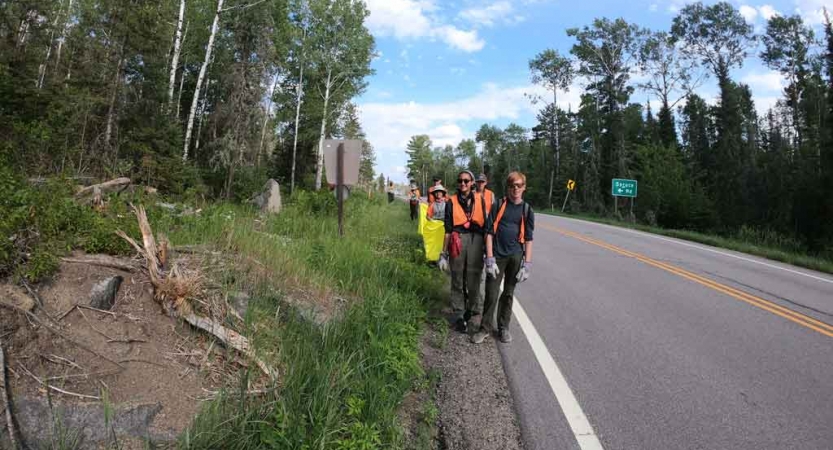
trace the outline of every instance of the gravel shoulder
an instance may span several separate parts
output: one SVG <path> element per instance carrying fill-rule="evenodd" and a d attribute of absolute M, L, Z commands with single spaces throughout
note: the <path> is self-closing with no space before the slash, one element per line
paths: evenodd
<path fill-rule="evenodd" d="M 433 338 L 423 345 L 423 360 L 426 371 L 433 369 L 440 371 L 441 378 L 436 391 L 436 400 L 439 411 L 438 422 L 438 447 L 444 449 L 514 450 L 523 448 L 518 418 L 497 345 L 503 345 L 490 336 L 483 344 L 476 345 L 469 342 L 468 336 L 452 330 L 446 336 L 435 329 L 430 331 Z"/>

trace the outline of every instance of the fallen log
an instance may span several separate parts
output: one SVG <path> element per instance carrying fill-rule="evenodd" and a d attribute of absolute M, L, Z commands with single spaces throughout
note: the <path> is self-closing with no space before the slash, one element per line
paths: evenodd
<path fill-rule="evenodd" d="M 10 395 L 10 389 L 7 380 L 5 354 L 1 343 L 0 346 L 0 375 L 2 375 L 2 381 L 3 395 L 2 400 L 5 413 L 7 432 L 8 432 L 11 448 L 16 450 L 20 448 L 20 446 L 17 440 L 17 432 L 11 408 Z"/>
<path fill-rule="evenodd" d="M 88 255 L 83 257 L 65 257 L 61 259 L 63 262 L 72 263 L 93 265 L 131 272 L 137 271 L 141 268 L 138 264 L 125 262 L 117 258 L 105 255 Z"/>
<path fill-rule="evenodd" d="M 271 377 L 277 376 L 263 361 L 256 357 L 251 349 L 247 339 L 235 331 L 225 327 L 210 319 L 193 314 L 183 315 L 182 319 L 194 327 L 207 332 L 215 337 L 228 347 L 233 348 L 246 356 L 255 362 L 262 371 Z"/>
<path fill-rule="evenodd" d="M 130 178 L 123 177 L 104 182 L 99 184 L 88 186 L 81 189 L 75 194 L 75 198 L 77 199 L 93 195 L 97 190 L 102 194 L 107 194 L 115 192 L 121 192 L 129 186 L 131 182 Z"/>

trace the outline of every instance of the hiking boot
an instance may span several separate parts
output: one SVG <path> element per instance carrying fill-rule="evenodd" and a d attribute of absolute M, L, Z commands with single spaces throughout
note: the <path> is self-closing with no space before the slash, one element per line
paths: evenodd
<path fill-rule="evenodd" d="M 467 323 L 463 318 L 459 318 L 455 323 L 455 330 L 461 333 L 466 333 L 467 331 Z"/>
<path fill-rule="evenodd" d="M 475 333 L 470 336 L 470 342 L 474 344 L 480 344 L 488 337 L 489 333 L 488 331 L 482 328 L 479 331 Z"/>
<path fill-rule="evenodd" d="M 512 337 L 508 329 L 500 329 L 499 332 L 499 340 L 503 343 L 509 343 L 512 341 Z"/>

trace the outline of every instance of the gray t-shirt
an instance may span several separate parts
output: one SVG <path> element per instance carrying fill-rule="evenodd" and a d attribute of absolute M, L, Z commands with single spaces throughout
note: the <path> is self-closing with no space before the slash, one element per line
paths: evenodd
<path fill-rule="evenodd" d="M 520 233 L 521 218 L 523 214 L 524 207 L 524 203 L 518 204 L 507 202 L 505 210 L 498 227 L 493 243 L 493 255 L 501 258 L 524 253 L 523 245 L 518 240 Z M 534 213 L 530 205 L 528 208 L 528 214 L 525 221 L 525 241 L 530 242 L 533 240 L 534 223 Z M 497 219 L 497 215 L 499 211 L 499 207 L 496 203 L 493 213 L 492 222 Z M 495 235 L 493 225 L 489 225 L 489 232 Z"/>

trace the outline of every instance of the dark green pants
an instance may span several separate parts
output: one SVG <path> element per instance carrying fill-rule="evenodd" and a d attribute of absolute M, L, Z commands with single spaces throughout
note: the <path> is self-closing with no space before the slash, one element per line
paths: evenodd
<path fill-rule="evenodd" d="M 504 329 L 508 327 L 511 320 L 514 290 L 517 282 L 516 277 L 522 265 L 523 255 L 519 254 L 503 258 L 496 258 L 496 264 L 499 270 L 498 276 L 494 279 L 486 276 L 486 292 L 485 297 L 483 326 L 490 330 L 495 330 Z M 504 281 L 503 292 L 500 292 L 500 288 L 502 279 Z"/>
<path fill-rule="evenodd" d="M 483 298 L 480 291 L 481 276 L 483 272 L 483 258 L 485 246 L 484 235 L 477 233 L 465 233 L 460 235 L 462 246 L 461 254 L 456 258 L 450 258 L 451 276 L 451 305 L 456 318 L 463 318 L 467 320 L 474 316 L 480 317 L 483 310 Z"/>

